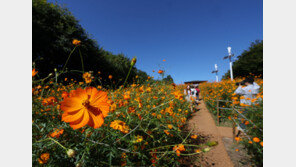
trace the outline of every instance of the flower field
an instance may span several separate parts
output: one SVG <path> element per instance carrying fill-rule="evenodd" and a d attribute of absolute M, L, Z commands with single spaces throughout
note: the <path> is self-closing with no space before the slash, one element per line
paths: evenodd
<path fill-rule="evenodd" d="M 227 80 L 223 80 L 220 82 L 206 83 L 202 83 L 200 86 L 202 96 L 210 112 L 215 116 L 217 115 L 217 100 L 222 100 L 219 103 L 220 112 L 219 117 L 221 122 L 230 122 L 237 126 L 237 124 L 244 124 L 246 128 L 243 137 L 236 137 L 235 140 L 243 144 L 247 151 L 249 155 L 251 155 L 253 163 L 257 166 L 263 166 L 263 80 L 259 78 L 255 77 L 255 81 L 260 87 L 259 94 L 257 94 L 255 99 L 252 99 L 252 105 L 247 105 L 240 103 L 240 99 L 244 97 L 234 94 L 237 87 L 235 83 L 240 81 L 245 78 L 236 79 L 235 81 Z M 232 112 L 232 107 L 234 108 L 237 112 Z"/>
<path fill-rule="evenodd" d="M 174 166 L 180 164 L 185 157 L 196 155 L 208 151 L 213 144 L 203 144 L 200 136 L 193 134 L 185 128 L 185 124 L 191 113 L 190 106 L 191 104 L 185 100 L 183 93 L 184 85 L 167 84 L 166 82 L 152 80 L 149 76 L 144 84 L 139 85 L 135 77 L 135 83 L 127 86 L 121 85 L 118 90 L 111 87 L 103 88 L 104 85 L 95 85 L 94 81 L 99 80 L 101 72 L 94 74 L 91 72 L 82 73 L 83 82 L 78 82 L 73 79 L 67 78 L 62 78 L 62 83 L 59 74 L 65 71 L 55 71 L 55 75 L 51 74 L 47 77 L 42 79 L 38 78 L 38 69 L 32 69 L 33 84 L 32 93 L 33 99 L 32 110 L 32 156 L 33 166 L 43 165 L 52 166 L 137 166 Z M 134 58 L 131 62 L 131 66 L 135 65 L 136 61 Z M 111 74 L 108 79 L 112 80 Z M 163 75 L 163 71 L 159 74 Z"/>

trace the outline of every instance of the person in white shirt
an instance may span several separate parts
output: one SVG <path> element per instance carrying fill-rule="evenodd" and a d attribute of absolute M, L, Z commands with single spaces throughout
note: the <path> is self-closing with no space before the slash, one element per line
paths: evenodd
<path fill-rule="evenodd" d="M 241 98 L 240 101 L 241 104 L 250 105 L 252 104 L 252 99 L 255 99 L 257 94 L 259 93 L 260 86 L 256 83 L 255 83 L 253 78 L 250 77 L 239 83 L 236 84 L 240 86 L 235 90 L 235 92 L 233 93 L 240 95 L 244 97 L 245 98 Z M 246 128 L 245 121 L 242 121 L 242 120 L 241 116 L 238 116 L 238 120 L 241 122 L 239 126 L 237 127 L 238 131 L 238 134 L 235 136 L 239 136 L 239 134 Z M 245 110 L 243 110 L 243 115 L 245 112 Z M 243 84 L 246 87 L 242 87 Z"/>
<path fill-rule="evenodd" d="M 255 83 L 253 78 L 248 78 L 246 79 L 240 83 L 238 83 L 239 87 L 236 89 L 234 93 L 240 95 L 244 96 L 244 98 L 242 99 L 240 99 L 240 103 L 247 104 L 245 105 L 250 105 L 252 104 L 251 100 L 256 98 L 256 96 L 259 92 L 260 86 L 256 83 Z M 245 87 L 242 87 L 242 85 L 245 85 Z"/>

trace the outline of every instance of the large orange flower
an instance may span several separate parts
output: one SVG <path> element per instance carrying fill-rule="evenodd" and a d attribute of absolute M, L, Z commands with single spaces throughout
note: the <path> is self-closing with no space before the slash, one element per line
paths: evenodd
<path fill-rule="evenodd" d="M 103 124 L 105 116 L 106 117 L 107 116 L 110 109 L 110 105 L 108 102 L 108 97 L 106 92 L 100 91 L 93 87 L 86 87 L 88 88 L 84 89 L 79 88 L 70 92 L 70 96 L 64 99 L 61 103 L 61 110 L 65 112 L 63 113 L 62 117 L 62 121 L 69 123 L 72 128 L 75 129 L 81 128 L 87 124 L 92 127 L 94 128 L 98 128 Z"/>

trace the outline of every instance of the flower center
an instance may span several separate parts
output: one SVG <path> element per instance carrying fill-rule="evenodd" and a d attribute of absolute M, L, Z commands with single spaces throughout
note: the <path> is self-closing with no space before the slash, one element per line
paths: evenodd
<path fill-rule="evenodd" d="M 82 105 L 86 107 L 86 108 L 90 107 L 90 103 L 88 99 L 84 101 L 83 101 Z"/>

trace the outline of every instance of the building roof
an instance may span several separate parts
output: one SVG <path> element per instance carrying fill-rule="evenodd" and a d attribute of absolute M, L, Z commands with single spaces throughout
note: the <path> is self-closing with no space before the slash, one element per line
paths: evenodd
<path fill-rule="evenodd" d="M 195 80 L 193 81 L 187 81 L 183 83 L 188 84 L 198 84 L 204 82 L 208 82 L 204 80 Z"/>

